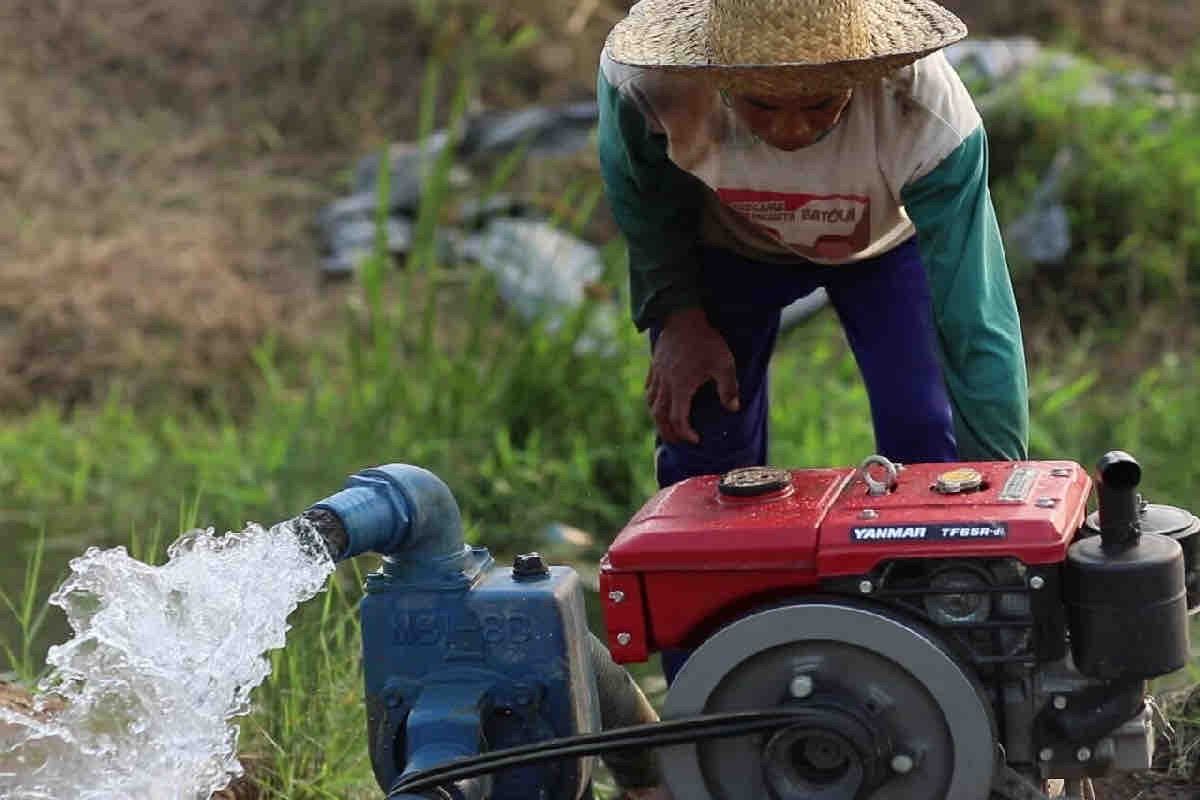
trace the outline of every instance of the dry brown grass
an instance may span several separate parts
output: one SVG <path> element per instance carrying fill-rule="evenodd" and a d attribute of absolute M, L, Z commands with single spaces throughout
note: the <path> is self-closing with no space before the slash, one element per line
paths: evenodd
<path fill-rule="evenodd" d="M 87 4 L 17 2 L 7 6 L 0 32 L 0 219 L 13 221 L 0 243 L 0 404 L 24 406 L 46 397 L 70 402 L 92 399 L 113 380 L 128 386 L 135 397 L 167 387 L 193 397 L 248 370 L 252 346 L 273 330 L 290 339 L 295 310 L 309 304 L 285 299 L 312 296 L 312 259 L 302 216 L 320 193 L 312 164 L 302 165 L 307 181 L 288 173 L 285 154 L 253 149 L 238 121 L 220 118 L 229 105 L 219 87 L 228 81 L 214 50 L 238 39 L 235 15 L 217 13 L 220 3 L 201 3 L 167 19 L 160 12 L 123 0 Z"/>
<path fill-rule="evenodd" d="M 252 349 L 271 333 L 287 347 L 301 348 L 323 316 L 312 215 L 337 189 L 333 176 L 366 148 L 414 133 L 422 64 L 434 46 L 452 50 L 481 7 L 478 3 L 434 2 L 443 39 L 435 41 L 408 3 L 373 0 L 328 4 L 317 0 L 7 0 L 0 9 L 0 270 L 0 407 L 26 407 L 41 400 L 87 402 L 119 382 L 135 401 L 171 393 L 191 401 L 238 386 L 252 368 Z M 503 10 L 501 31 L 530 21 L 551 32 L 537 56 L 485 87 L 485 102 L 503 105 L 581 95 L 590 90 L 597 44 L 618 12 L 605 0 L 583 9 L 525 0 Z"/>
<path fill-rule="evenodd" d="M 241 385 L 252 368 L 252 350 L 267 335 L 276 335 L 285 348 L 302 349 L 324 317 L 311 218 L 338 188 L 334 177 L 355 156 L 387 140 L 410 137 L 414 131 L 422 65 L 435 48 L 454 53 L 483 8 L 498 14 L 501 33 L 529 22 L 545 32 L 540 43 L 520 62 L 490 76 L 476 102 L 493 107 L 588 97 L 593 88 L 596 58 L 605 33 L 630 5 L 629 0 L 514 0 L 502 7 L 473 0 L 188 0 L 6 0 L 0 4 L 0 407 L 26 407 L 41 400 L 88 402 L 119 382 L 135 401 L 175 393 L 190 402 Z M 992 3 L 957 0 L 979 31 L 1029 31 L 1054 22 L 1113 32 L 1153 55 L 1163 50 L 1149 42 L 1192 40 L 1196 30 L 1192 0 L 1166 0 L 1150 4 L 1105 0 L 1098 15 L 1082 0 Z M 436 23 L 419 23 L 422 4 Z"/>
<path fill-rule="evenodd" d="M 940 0 L 964 18 L 974 35 L 989 34 L 1001 35 L 1018 34 L 1044 36 L 1066 31 L 1084 47 L 1108 55 L 1161 68 L 1170 68 L 1186 60 L 1195 52 L 1200 35 L 1200 7 L 1195 0 Z"/>

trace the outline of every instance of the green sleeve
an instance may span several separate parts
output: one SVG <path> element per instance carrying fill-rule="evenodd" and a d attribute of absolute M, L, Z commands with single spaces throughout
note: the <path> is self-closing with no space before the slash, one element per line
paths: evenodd
<path fill-rule="evenodd" d="M 701 209 L 705 190 L 701 182 L 668 160 L 666 135 L 650 131 L 639 107 L 612 87 L 601 72 L 598 78 L 599 125 L 598 145 L 601 170 L 610 206 L 628 245 L 632 316 L 641 331 L 678 309 L 699 305 L 698 272 L 698 250 Z"/>
<path fill-rule="evenodd" d="M 987 185 L 988 157 L 986 133 L 981 125 L 932 171 L 904 188 L 900 196 L 915 227 L 930 286 L 944 374 L 953 408 L 960 457 L 966 460 L 1007 460 L 1028 458 L 1028 391 L 1020 323 L 1007 267 L 1002 240 Z"/>

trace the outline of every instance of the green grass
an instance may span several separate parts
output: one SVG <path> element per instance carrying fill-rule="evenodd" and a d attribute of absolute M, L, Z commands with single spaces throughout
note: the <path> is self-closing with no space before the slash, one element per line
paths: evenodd
<path fill-rule="evenodd" d="M 1034 265 L 1013 259 L 1014 280 L 1027 309 L 1055 319 L 1042 321 L 1046 327 L 1071 330 L 1118 348 L 1132 332 L 1171 343 L 1186 335 L 1194 319 L 1200 246 L 1200 165 L 1194 156 L 1200 143 L 1200 103 L 1196 102 L 1200 71 L 1183 68 L 1177 74 L 1180 96 L 1193 93 L 1173 106 L 1164 106 L 1161 97 L 1137 87 L 1116 87 L 1110 105 L 1091 104 L 1082 97 L 1102 79 L 1103 66 L 1082 56 L 1076 68 L 1063 70 L 1049 54 L 1043 63 L 987 94 L 976 95 L 985 111 L 992 154 L 992 189 L 1001 222 L 1010 222 L 1029 210 L 1032 193 L 1057 155 L 1069 153 L 1069 163 L 1062 176 L 1059 195 L 1071 221 L 1072 248 L 1063 265 Z"/>
<path fill-rule="evenodd" d="M 45 645 L 64 633 L 56 612 L 47 613 L 45 598 L 68 558 L 90 544 L 125 544 L 146 560 L 158 560 L 175 533 L 195 523 L 228 529 L 290 517 L 339 488 L 346 475 L 363 467 L 397 460 L 425 466 L 445 478 L 462 506 L 470 537 L 502 555 L 540 545 L 539 530 L 550 521 L 567 522 L 608 541 L 653 490 L 651 425 L 641 398 L 647 360 L 646 342 L 629 328 L 619 332 L 611 353 L 579 355 L 573 345 L 595 308 L 585 308 L 557 331 L 511 319 L 485 274 L 460 265 L 438 263 L 433 234 L 451 197 L 444 160 L 428 177 L 431 197 L 418 226 L 420 247 L 400 270 L 379 253 L 363 263 L 340 330 L 317 334 L 309 361 L 283 360 L 268 341 L 257 352 L 256 402 L 248 409 L 132 408 L 116 390 L 104 404 L 69 412 L 50 405 L 0 427 L 0 528 L 17 553 L 14 572 L 0 574 L 7 620 L 3 650 L 9 672 L 28 683 L 36 677 Z M 376 797 L 366 752 L 356 602 L 367 557 L 342 567 L 325 594 L 297 612 L 287 648 L 272 654 L 272 675 L 256 694 L 257 709 L 243 724 L 243 748 L 271 798 Z M 1133 451 L 1146 467 L 1145 491 L 1155 501 L 1191 506 L 1200 471 L 1200 406 L 1194 401 L 1198 365 L 1168 354 L 1142 365 L 1133 384 L 1108 385 L 1105 366 L 1081 344 L 1065 353 L 1032 361 L 1033 455 L 1092 462 L 1115 446 Z M 847 465 L 873 451 L 868 403 L 855 366 L 830 314 L 785 335 L 773 370 L 773 462 L 793 466 Z M 433 64 L 427 74 L 426 131 L 435 115 L 434 99 L 449 82 L 452 116 L 461 114 L 474 66 Z M 599 191 L 595 181 L 572 184 L 582 212 L 563 224 L 582 227 Z M 618 251 L 608 248 L 612 280 L 621 283 Z M 493 189 L 515 168 L 511 162 L 499 166 Z"/>

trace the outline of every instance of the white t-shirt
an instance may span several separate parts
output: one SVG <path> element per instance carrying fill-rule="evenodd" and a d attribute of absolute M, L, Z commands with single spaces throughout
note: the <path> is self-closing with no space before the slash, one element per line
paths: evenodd
<path fill-rule="evenodd" d="M 856 88 L 838 124 L 816 144 L 790 152 L 778 150 L 756 138 L 722 99 L 715 85 L 682 72 L 628 67 L 602 57 L 601 68 L 608 83 L 640 109 L 651 129 L 667 135 L 669 157 L 677 166 L 701 179 L 713 192 L 706 206 L 700 235 L 706 244 L 729 247 L 749 256 L 774 261 L 802 259 L 829 264 L 853 262 L 883 254 L 914 235 L 914 227 L 903 209 L 899 193 L 905 186 L 930 172 L 980 126 L 981 120 L 967 89 L 940 50 L 886 78 Z"/>

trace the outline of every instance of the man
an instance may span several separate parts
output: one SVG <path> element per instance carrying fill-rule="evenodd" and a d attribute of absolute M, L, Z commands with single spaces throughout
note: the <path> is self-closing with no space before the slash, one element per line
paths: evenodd
<path fill-rule="evenodd" d="M 1014 459 L 1026 457 L 1027 388 L 1019 322 L 988 188 L 986 134 L 969 94 L 939 49 L 966 34 L 953 14 L 926 0 L 642 0 L 609 35 L 598 80 L 601 164 L 611 206 L 628 243 L 634 321 L 654 342 L 646 395 L 658 432 L 657 470 L 660 484 L 766 462 L 766 374 L 783 306 L 824 285 L 843 325 L 868 389 L 879 452 L 899 462 Z"/>
<path fill-rule="evenodd" d="M 940 50 L 967 34 L 957 17 L 929 0 L 641 0 L 611 32 L 602 56 L 598 81 L 600 160 L 612 211 L 628 242 L 633 319 L 639 330 L 650 330 L 652 349 L 646 398 L 657 428 L 656 468 L 659 485 L 767 462 L 767 371 L 783 306 L 824 286 L 858 362 L 870 399 L 878 452 L 898 462 L 1020 459 L 1027 456 L 1027 385 L 1019 321 L 988 187 L 987 135 L 968 92 Z M 664 671 L 672 678 L 687 654 L 664 652 Z M 662 788 L 630 789 L 634 798 L 665 798 Z"/>

